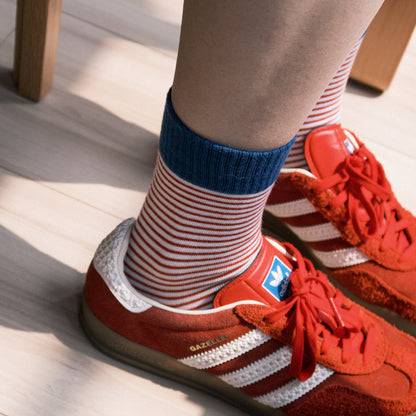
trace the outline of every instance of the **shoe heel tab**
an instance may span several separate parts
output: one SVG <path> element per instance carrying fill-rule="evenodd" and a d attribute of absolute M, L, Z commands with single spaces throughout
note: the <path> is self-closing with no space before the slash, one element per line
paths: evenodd
<path fill-rule="evenodd" d="M 351 154 L 350 149 L 347 145 L 348 138 L 344 130 L 339 123 L 334 125 L 326 126 L 314 130 L 309 134 L 305 140 L 305 157 L 310 168 L 312 174 L 319 179 L 325 178 L 334 174 L 340 164 Z"/>
<path fill-rule="evenodd" d="M 142 299 L 134 288 L 132 287 L 124 273 L 124 258 L 127 251 L 132 226 L 135 220 L 131 218 L 124 221 L 111 232 L 101 243 L 97 249 L 93 261 L 93 269 L 106 285 L 113 295 L 125 308 L 131 312 L 142 312 L 152 306 Z"/>

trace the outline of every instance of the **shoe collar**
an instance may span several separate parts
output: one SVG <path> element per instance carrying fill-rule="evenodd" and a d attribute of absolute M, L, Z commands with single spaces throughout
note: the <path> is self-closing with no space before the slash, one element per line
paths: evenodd
<path fill-rule="evenodd" d="M 179 315 L 194 316 L 208 315 L 227 310 L 232 310 L 246 322 L 255 326 L 266 334 L 287 344 L 292 345 L 292 339 L 287 339 L 287 334 L 280 334 L 288 322 L 285 311 L 281 310 L 275 293 L 270 293 L 271 287 L 284 292 L 284 285 L 268 283 L 268 278 L 274 274 L 273 262 L 276 257 L 279 261 L 278 265 L 283 269 L 291 267 L 294 257 L 278 243 L 270 238 L 264 236 L 263 245 L 258 257 L 248 270 L 220 291 L 215 300 L 213 309 L 192 311 L 176 309 L 161 304 L 141 294 L 132 287 L 124 273 L 124 260 L 134 219 L 129 219 L 120 224 L 100 245 L 94 258 L 94 266 L 116 299 L 129 311 L 133 313 L 141 313 L 153 307 Z M 375 324 L 377 334 L 375 345 L 376 349 L 370 362 L 363 364 L 361 354 L 354 354 L 353 359 L 344 364 L 342 354 L 343 348 L 331 346 L 329 353 L 314 355 L 316 360 L 320 363 L 344 373 L 355 374 L 373 370 L 382 364 L 387 353 L 383 330 Z M 308 367 L 304 372 L 303 363 L 301 375 L 307 378 L 315 367 Z M 284 309 L 295 297 L 290 296 L 280 302 Z M 373 324 L 373 320 L 366 314 L 367 327 Z M 313 291 L 319 297 L 320 290 L 319 285 Z M 303 353 L 298 353 L 294 360 L 298 362 Z M 284 315 L 275 317 L 274 314 L 284 311 Z M 318 340 L 317 348 L 321 349 L 322 345 Z M 308 345 L 312 346 L 315 342 L 311 339 Z M 326 310 L 328 305 L 322 305 Z M 298 285 L 292 288 L 299 289 Z M 325 321 L 330 325 L 331 321 Z M 284 278 L 286 273 L 282 272 Z"/>
<path fill-rule="evenodd" d="M 128 248 L 131 232 L 135 219 L 131 218 L 124 221 L 118 226 L 102 241 L 97 250 L 94 257 L 93 262 L 94 267 L 100 275 L 116 299 L 129 311 L 133 313 L 141 313 L 152 307 L 154 307 L 174 313 L 186 315 L 202 315 L 215 313 L 234 308 L 238 304 L 263 304 L 257 300 L 237 300 L 211 309 L 203 310 L 187 310 L 170 307 L 156 301 L 142 294 L 132 286 L 124 272 L 124 259 Z"/>

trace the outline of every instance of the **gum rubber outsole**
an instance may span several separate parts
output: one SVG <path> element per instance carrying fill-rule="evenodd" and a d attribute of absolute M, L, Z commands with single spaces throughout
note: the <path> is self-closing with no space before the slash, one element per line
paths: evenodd
<path fill-rule="evenodd" d="M 251 415 L 262 416 L 285 416 L 279 409 L 272 409 L 256 401 L 242 391 L 231 386 L 210 373 L 192 368 L 183 364 L 166 354 L 131 341 L 105 326 L 92 312 L 83 293 L 80 314 L 80 322 L 90 341 L 100 350 L 109 356 L 143 370 L 181 383 L 205 392 L 218 398 Z"/>
<path fill-rule="evenodd" d="M 326 273 L 331 283 L 342 291 L 345 296 L 377 315 L 381 317 L 394 326 L 403 331 L 416 338 L 416 324 L 402 317 L 398 314 L 384 307 L 367 302 L 356 295 L 337 282 L 330 274 L 324 265 L 314 255 L 311 249 L 301 240 L 281 221 L 276 218 L 265 210 L 263 217 L 263 224 L 264 234 L 276 238 L 277 240 L 290 242 L 295 245 L 302 255 L 308 258 L 313 262 L 315 267 Z"/>

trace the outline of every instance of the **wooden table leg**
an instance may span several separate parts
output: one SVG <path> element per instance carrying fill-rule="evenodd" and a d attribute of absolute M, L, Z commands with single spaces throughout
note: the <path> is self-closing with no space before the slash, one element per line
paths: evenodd
<path fill-rule="evenodd" d="M 62 0 L 18 0 L 17 4 L 16 25 L 15 54 L 13 76 L 14 81 L 17 85 L 19 94 L 34 101 L 40 101 L 47 93 L 52 86 L 54 73 L 61 12 L 62 8 Z"/>
<path fill-rule="evenodd" d="M 416 21 L 416 8 L 415 0 L 386 0 L 371 24 L 364 38 L 350 75 L 351 78 L 375 88 L 384 91 L 388 88 L 394 76 L 407 45 L 412 35 Z"/>

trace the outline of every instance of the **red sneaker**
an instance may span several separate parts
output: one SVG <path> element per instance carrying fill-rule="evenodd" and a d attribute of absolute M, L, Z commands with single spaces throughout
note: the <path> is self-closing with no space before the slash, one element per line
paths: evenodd
<path fill-rule="evenodd" d="M 211 310 L 189 311 L 174 309 L 160 304 L 142 295 L 132 288 L 123 272 L 123 263 L 133 220 L 127 220 L 108 236 L 99 247 L 87 275 L 81 319 L 86 332 L 96 345 L 110 355 L 139 367 L 200 388 L 224 399 L 252 414 L 261 415 L 338 415 L 395 416 L 408 415 L 416 411 L 416 340 L 392 327 L 380 318 L 347 299 L 330 285 L 322 272 L 315 270 L 311 262 L 305 259 L 289 244 L 281 245 L 272 239 L 264 236 L 262 250 L 255 262 L 245 273 L 219 292 Z"/>
<path fill-rule="evenodd" d="M 395 197 L 381 165 L 353 133 L 336 125 L 316 129 L 305 140 L 305 156 L 311 172 L 300 169 L 283 169 L 269 199 L 264 218 L 265 228 L 290 241 L 295 240 L 298 247 L 310 250 L 302 252 L 320 263 L 333 278 L 364 301 L 365 306 L 397 324 L 412 335 L 416 335 L 416 218 L 401 206 Z M 371 305 L 378 305 L 389 310 L 372 309 Z M 389 311 L 394 311 L 398 316 Z"/>

